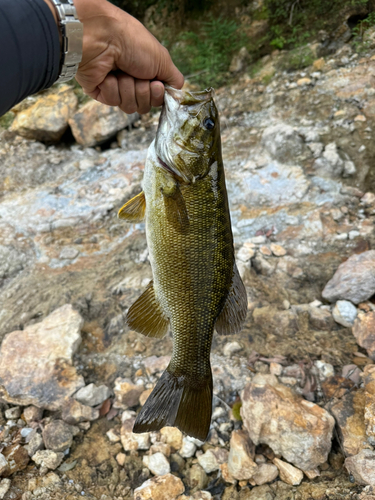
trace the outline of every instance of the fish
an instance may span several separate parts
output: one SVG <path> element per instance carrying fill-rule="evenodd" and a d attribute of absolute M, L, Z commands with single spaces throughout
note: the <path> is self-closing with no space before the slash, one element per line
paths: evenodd
<path fill-rule="evenodd" d="M 208 435 L 211 421 L 213 388 L 210 354 L 214 330 L 221 335 L 237 333 L 241 330 L 247 315 L 247 293 L 236 266 L 228 200 L 222 156 L 219 116 L 212 88 L 196 92 L 175 89 L 166 85 L 164 101 L 155 138 L 148 150 L 141 192 L 119 210 L 118 217 L 132 223 L 144 221 L 153 279 L 142 294 L 130 307 L 127 314 L 127 323 L 130 329 L 149 337 L 162 338 L 171 330 L 173 341 L 172 359 L 135 419 L 133 432 L 138 433 L 158 430 L 165 426 L 175 426 L 189 436 L 205 441 Z"/>

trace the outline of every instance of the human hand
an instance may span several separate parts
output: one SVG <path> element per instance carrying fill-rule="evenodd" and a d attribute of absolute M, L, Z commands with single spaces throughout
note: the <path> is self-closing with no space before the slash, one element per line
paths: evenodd
<path fill-rule="evenodd" d="M 164 82 L 176 88 L 181 88 L 185 79 L 173 63 L 168 52 L 144 26 L 133 17 L 105 0 L 75 0 L 75 5 L 79 19 L 83 24 L 83 57 L 76 76 L 77 81 L 82 87 L 85 93 L 102 103 L 113 106 L 118 106 L 125 112 L 129 114 L 137 111 L 141 114 L 148 112 L 152 106 L 159 106 L 163 103 L 164 95 Z"/>

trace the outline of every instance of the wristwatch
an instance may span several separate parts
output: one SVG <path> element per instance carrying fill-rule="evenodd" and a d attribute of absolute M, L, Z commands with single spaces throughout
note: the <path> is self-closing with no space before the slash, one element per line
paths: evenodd
<path fill-rule="evenodd" d="M 56 83 L 67 82 L 73 78 L 77 72 L 79 64 L 82 59 L 82 57 L 83 24 L 79 21 L 73 0 L 52 0 L 58 15 L 62 38 L 62 53 L 60 74 Z"/>

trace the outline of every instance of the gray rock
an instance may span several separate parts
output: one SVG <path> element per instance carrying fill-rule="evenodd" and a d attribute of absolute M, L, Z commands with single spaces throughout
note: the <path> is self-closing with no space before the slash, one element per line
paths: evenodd
<path fill-rule="evenodd" d="M 0 453 L 0 476 L 9 475 L 9 471 L 10 469 L 8 461 L 2 453 Z"/>
<path fill-rule="evenodd" d="M 300 134 L 289 125 L 282 123 L 269 126 L 263 132 L 261 141 L 263 146 L 274 159 L 280 161 L 280 163 L 286 163 L 289 161 L 295 162 L 297 156 L 301 155 L 304 151 L 304 142 Z"/>
<path fill-rule="evenodd" d="M 21 413 L 21 408 L 17 406 L 18 407 L 13 407 L 6 410 L 5 410 L 4 414 L 6 419 L 12 420 L 16 420 L 20 417 Z"/>
<path fill-rule="evenodd" d="M 247 480 L 251 478 L 258 468 L 257 464 L 253 460 L 255 456 L 255 448 L 246 431 L 241 430 L 237 430 L 232 433 L 230 444 L 230 450 L 228 460 L 228 472 L 234 479 L 241 480 Z"/>
<path fill-rule="evenodd" d="M 353 326 L 353 334 L 358 344 L 359 345 L 367 350 L 368 355 L 373 359 L 375 359 L 375 310 L 367 313 L 360 312 L 355 320 Z"/>
<path fill-rule="evenodd" d="M 182 445 L 179 451 L 179 454 L 184 458 L 188 458 L 193 457 L 196 451 L 196 446 L 188 437 L 184 437 L 182 443 Z"/>
<path fill-rule="evenodd" d="M 0 480 L 0 499 L 3 499 L 9 490 L 11 485 L 11 480 L 7 478 Z"/>
<path fill-rule="evenodd" d="M 32 422 L 38 422 L 42 419 L 43 415 L 43 409 L 39 408 L 35 406 L 29 406 L 24 409 L 24 410 L 23 414 L 26 421 L 29 425 Z"/>
<path fill-rule="evenodd" d="M 79 254 L 79 250 L 78 250 L 73 247 L 64 247 L 62 251 L 60 253 L 59 258 L 62 259 L 72 260 L 76 258 L 78 255 Z"/>
<path fill-rule="evenodd" d="M 88 406 L 96 406 L 102 403 L 110 397 L 111 393 L 110 389 L 106 385 L 96 386 L 92 383 L 80 389 L 73 397 L 81 403 Z"/>
<path fill-rule="evenodd" d="M 266 463 L 262 463 L 258 465 L 258 468 L 252 477 L 253 481 L 259 486 L 264 484 L 273 482 L 277 477 L 279 473 L 278 468 L 274 464 Z"/>
<path fill-rule="evenodd" d="M 352 326 L 357 316 L 357 310 L 355 306 L 351 302 L 344 300 L 338 300 L 332 312 L 332 315 L 335 321 L 343 326 L 348 327 Z"/>
<path fill-rule="evenodd" d="M 64 457 L 64 453 L 60 452 L 55 452 L 51 450 L 40 450 L 35 453 L 32 457 L 32 459 L 36 464 L 49 469 L 54 470 L 60 465 Z"/>
<path fill-rule="evenodd" d="M 356 304 L 364 301 L 370 298 L 375 292 L 375 250 L 370 250 L 359 254 L 353 255 L 346 261 L 339 266 L 333 277 L 327 284 L 322 292 L 322 296 L 327 300 L 334 302 L 338 300 L 346 300 Z"/>
<path fill-rule="evenodd" d="M 356 455 L 346 458 L 345 462 L 345 466 L 349 473 L 352 474 L 356 482 L 362 485 L 366 485 L 375 486 L 375 470 L 374 466 L 375 456 L 375 452 L 368 449 L 364 449 Z"/>
<path fill-rule="evenodd" d="M 60 408 L 64 400 L 84 385 L 83 377 L 78 375 L 72 364 L 72 357 L 80 345 L 81 339 L 80 329 L 84 321 L 76 310 L 75 312 L 71 305 L 64 305 L 49 315 L 41 322 L 28 326 L 22 331 L 15 331 L 5 336 L 0 349 L 0 394 L 7 402 L 23 405 L 33 405 L 51 410 L 56 410 Z"/>
<path fill-rule="evenodd" d="M 73 439 L 73 434 L 71 426 L 67 424 L 61 420 L 54 420 L 45 426 L 42 433 L 44 442 L 46 448 L 55 451 L 64 451 L 71 447 Z"/>
<path fill-rule="evenodd" d="M 62 419 L 69 424 L 74 425 L 82 422 L 93 421 L 99 418 L 99 410 L 91 408 L 91 407 L 84 405 L 73 399 L 69 399 L 64 403 L 62 411 Z"/>
<path fill-rule="evenodd" d="M 38 451 L 43 449 L 44 447 L 44 442 L 42 437 L 39 433 L 35 433 L 31 438 L 25 448 L 27 451 L 29 456 L 32 457 Z"/>

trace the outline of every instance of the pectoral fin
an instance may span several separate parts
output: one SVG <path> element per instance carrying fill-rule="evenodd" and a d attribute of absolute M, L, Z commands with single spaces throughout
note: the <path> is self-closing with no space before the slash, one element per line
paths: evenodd
<path fill-rule="evenodd" d="M 164 203 L 166 211 L 166 216 L 169 223 L 174 227 L 176 231 L 180 232 L 187 232 L 189 227 L 189 218 L 188 213 L 186 207 L 185 201 L 181 193 L 179 186 L 176 184 L 173 189 L 161 189 L 164 197 Z"/>
<path fill-rule="evenodd" d="M 129 309 L 127 315 L 127 323 L 130 328 L 146 336 L 158 338 L 162 338 L 167 333 L 169 324 L 169 320 L 165 315 L 156 296 L 152 280 L 143 293 Z"/>
<path fill-rule="evenodd" d="M 234 264 L 233 273 L 232 284 L 225 303 L 224 307 L 216 321 L 215 326 L 217 333 L 224 335 L 238 333 L 241 329 L 246 318 L 247 312 L 247 295 L 246 290 L 238 271 L 236 264 Z"/>
<path fill-rule="evenodd" d="M 143 221 L 145 214 L 146 206 L 146 202 L 144 193 L 143 191 L 130 200 L 120 209 L 118 213 L 118 217 L 127 221 L 135 223 Z"/>

